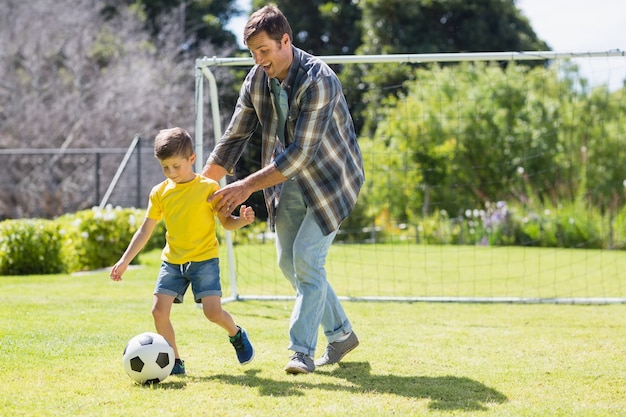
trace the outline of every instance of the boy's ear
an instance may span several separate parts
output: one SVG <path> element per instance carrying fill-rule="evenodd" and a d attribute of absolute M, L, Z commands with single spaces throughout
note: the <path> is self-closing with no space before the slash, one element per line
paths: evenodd
<path fill-rule="evenodd" d="M 195 163 L 196 158 L 196 154 L 194 152 L 189 158 L 189 160 L 191 164 Z"/>

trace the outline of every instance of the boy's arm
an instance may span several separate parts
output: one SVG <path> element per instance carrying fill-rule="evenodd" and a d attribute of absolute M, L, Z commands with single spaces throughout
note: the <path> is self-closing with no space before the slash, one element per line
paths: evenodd
<path fill-rule="evenodd" d="M 129 264 L 147 243 L 156 225 L 157 221 L 149 218 L 144 218 L 143 222 L 132 238 L 126 250 L 120 259 L 112 268 L 110 274 L 110 278 L 115 281 L 120 281 Z"/>
<path fill-rule="evenodd" d="M 255 218 L 255 214 L 253 208 L 241 204 L 240 210 L 240 214 L 238 217 L 233 215 L 227 211 L 225 207 L 222 208 L 222 210 L 218 211 L 218 217 L 223 227 L 227 230 L 235 230 L 245 226 L 253 222 Z"/>

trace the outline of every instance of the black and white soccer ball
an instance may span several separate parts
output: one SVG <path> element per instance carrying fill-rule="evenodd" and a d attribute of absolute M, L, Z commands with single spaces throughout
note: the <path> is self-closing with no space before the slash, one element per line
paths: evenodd
<path fill-rule="evenodd" d="M 175 361 L 174 350 L 164 337 L 158 334 L 150 332 L 144 332 L 132 338 L 127 344 L 124 350 L 123 357 L 123 365 L 128 375 L 136 382 L 140 384 L 153 384 L 161 382 L 169 376 Z"/>

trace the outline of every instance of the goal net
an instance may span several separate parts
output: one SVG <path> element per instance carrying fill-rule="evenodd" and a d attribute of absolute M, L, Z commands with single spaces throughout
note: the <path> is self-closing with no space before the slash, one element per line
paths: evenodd
<path fill-rule="evenodd" d="M 327 260 L 327 277 L 342 299 L 376 301 L 495 302 L 526 303 L 626 303 L 626 119 L 626 56 L 621 52 L 558 53 L 550 52 L 524 52 L 320 57 L 337 70 L 352 111 L 364 159 L 366 181 L 353 214 L 343 224 Z M 253 226 L 224 235 L 223 286 L 230 299 L 290 299 L 294 292 L 277 267 L 273 235 L 260 218 Z M 252 58 L 200 58 L 196 63 L 196 145 L 200 170 L 204 157 L 201 149 L 210 149 L 221 136 L 218 84 L 212 70 L 219 66 L 251 67 Z M 261 144 L 252 139 L 246 152 L 257 154 Z M 203 132 L 208 118 L 212 122 L 213 132 Z"/>

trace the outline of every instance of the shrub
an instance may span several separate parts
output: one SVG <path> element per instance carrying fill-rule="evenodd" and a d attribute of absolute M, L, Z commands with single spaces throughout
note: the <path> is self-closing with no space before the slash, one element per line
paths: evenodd
<path fill-rule="evenodd" d="M 53 274 L 63 272 L 64 268 L 61 258 L 61 242 L 58 225 L 51 220 L 35 219 L 24 219 L 20 220 L 6 220 L 0 223 L 0 275 Z"/>
<path fill-rule="evenodd" d="M 614 218 L 612 226 L 613 234 L 613 239 L 612 244 L 614 249 L 619 249 L 626 250 L 626 207 L 621 210 L 621 212 Z"/>
<path fill-rule="evenodd" d="M 68 272 L 97 269 L 112 266 L 124 252 L 133 235 L 140 225 L 145 215 L 145 210 L 130 208 L 117 208 L 107 207 L 103 209 L 95 208 L 61 216 L 57 219 L 63 240 L 63 259 Z M 149 249 L 153 248 L 154 243 L 150 242 L 145 246 Z M 154 239 L 159 239 L 158 230 L 153 235 Z"/>
<path fill-rule="evenodd" d="M 454 227 L 447 213 L 443 209 L 442 211 L 436 212 L 431 216 L 422 220 L 418 225 L 419 241 L 426 244 L 452 244 Z"/>

